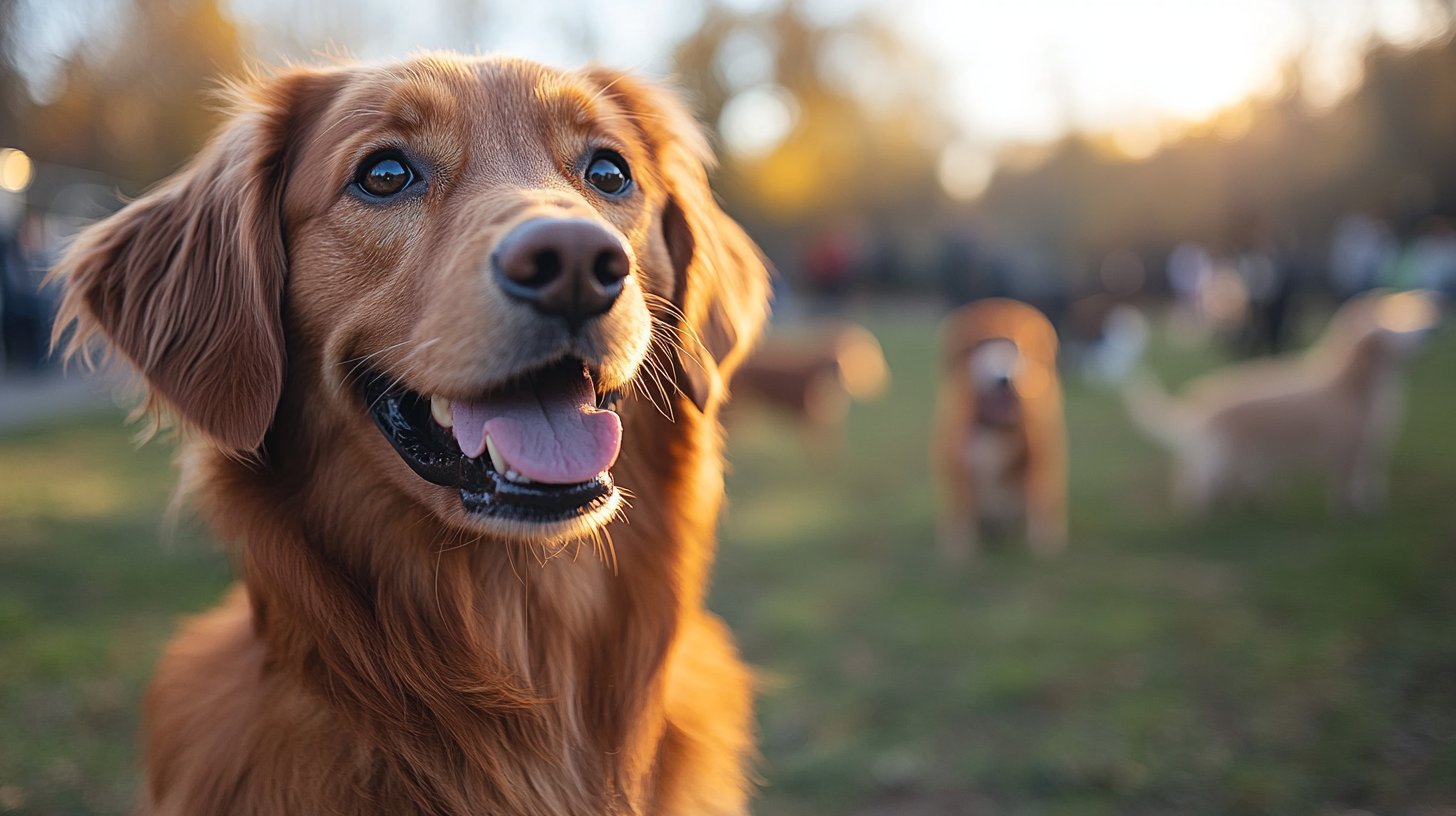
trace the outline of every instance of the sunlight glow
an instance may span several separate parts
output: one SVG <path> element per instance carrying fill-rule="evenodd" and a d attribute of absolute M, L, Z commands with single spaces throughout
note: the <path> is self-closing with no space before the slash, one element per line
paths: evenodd
<path fill-rule="evenodd" d="M 29 185 L 33 177 L 33 165 L 28 155 L 18 149 L 6 148 L 0 150 L 0 190 L 13 193 L 23 192 Z"/>
<path fill-rule="evenodd" d="M 723 140 L 728 150 L 745 157 L 762 156 L 777 147 L 790 133 L 797 118 L 797 105 L 794 97 L 784 89 L 774 85 L 762 85 L 743 92 L 733 97 L 723 109 L 719 122 Z"/>
<path fill-rule="evenodd" d="M 947 195 L 956 200 L 972 200 L 984 192 L 994 173 L 995 165 L 989 152 L 972 144 L 961 142 L 953 142 L 942 151 L 937 166 L 938 181 Z"/>

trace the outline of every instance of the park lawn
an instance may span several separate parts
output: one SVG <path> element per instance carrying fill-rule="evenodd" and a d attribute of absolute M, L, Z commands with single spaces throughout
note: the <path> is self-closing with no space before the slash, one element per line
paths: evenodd
<path fill-rule="evenodd" d="M 1009 544 L 992 548 L 970 567 L 948 571 L 932 557 L 933 501 L 925 459 L 935 360 L 931 312 L 883 310 L 867 316 L 889 355 L 895 385 L 884 399 L 852 411 L 845 447 L 834 459 L 816 458 L 783 421 L 746 411 L 733 425 L 728 510 L 711 602 L 737 632 L 744 654 L 760 671 L 761 814 L 1338 814 L 1357 807 L 1378 814 L 1456 815 L 1456 331 L 1440 334 L 1412 371 L 1407 427 L 1396 456 L 1391 511 L 1372 519 L 1330 519 L 1315 485 L 1295 485 L 1276 506 L 1194 521 L 1169 512 L 1166 458 L 1131 430 L 1114 395 L 1072 383 L 1067 394 L 1072 457 L 1072 546 L 1062 558 L 1044 562 Z M 226 560 L 193 523 L 166 532 L 162 519 L 172 483 L 167 444 L 136 447 L 118 415 L 106 414 L 0 438 L 0 812 L 121 814 L 132 803 L 139 695 L 177 616 L 209 606 L 229 580 Z M 1172 383 L 1215 363 L 1210 353 L 1160 345 L 1151 362 Z"/>

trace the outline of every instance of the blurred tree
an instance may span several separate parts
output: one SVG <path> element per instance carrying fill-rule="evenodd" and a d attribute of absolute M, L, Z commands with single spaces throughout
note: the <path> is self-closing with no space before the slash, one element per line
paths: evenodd
<path fill-rule="evenodd" d="M 213 95 L 221 77 L 237 75 L 244 70 L 244 50 L 238 30 L 218 0 L 134 0 L 122 6 L 118 19 L 86 32 L 62 61 L 53 98 L 43 103 L 26 98 L 18 108 L 20 145 L 41 161 L 101 171 L 134 187 L 144 186 L 176 169 L 196 150 L 219 119 Z"/>
<path fill-rule="evenodd" d="M 19 69 L 17 52 L 20 9 L 20 0 L 0 0 L 0 147 L 12 146 L 20 141 L 20 113 L 24 105 L 24 89 Z"/>
<path fill-rule="evenodd" d="M 1064 277 L 1086 276 L 1103 253 L 1126 246 L 1156 255 L 1189 238 L 1229 252 L 1252 240 L 1251 229 L 1308 250 L 1323 243 L 1336 219 L 1352 210 L 1366 210 L 1410 228 L 1432 213 L 1456 214 L 1456 43 L 1449 36 L 1410 50 L 1374 43 L 1363 58 L 1364 80 L 1348 97 L 1329 107 L 1312 106 L 1302 95 L 1303 77 L 1296 61 L 1287 68 L 1280 93 L 1239 103 L 1202 123 L 1185 127 L 1153 155 L 1127 156 L 1113 138 L 1078 133 L 1064 138 L 1030 166 L 1003 166 L 980 201 L 968 207 L 991 221 L 1010 242 L 1041 245 L 1060 259 Z"/>
<path fill-rule="evenodd" d="M 699 28 L 677 47 L 674 62 L 677 75 L 699 102 L 699 114 L 725 137 L 719 185 L 730 207 L 750 224 L 772 232 L 863 219 L 908 223 L 927 209 L 924 192 L 934 188 L 934 156 L 950 129 L 935 96 L 935 69 L 884 22 L 864 13 L 833 21 L 818 20 L 797 0 L 744 13 L 716 1 L 710 5 Z M 732 123 L 724 118 L 736 100 L 756 94 L 778 102 L 788 126 L 761 149 L 744 149 L 733 141 Z M 761 116 L 748 126 L 765 126 Z"/>

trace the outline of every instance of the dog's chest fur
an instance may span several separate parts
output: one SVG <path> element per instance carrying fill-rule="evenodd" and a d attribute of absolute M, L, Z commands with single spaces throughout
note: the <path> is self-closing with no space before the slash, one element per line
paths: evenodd
<path fill-rule="evenodd" d="M 978 506 L 983 516 L 995 518 L 1019 517 L 1025 510 L 1024 477 L 1027 461 L 1027 449 L 1024 435 L 1020 427 L 998 428 L 977 425 L 968 436 L 962 455 L 964 464 L 972 478 Z"/>

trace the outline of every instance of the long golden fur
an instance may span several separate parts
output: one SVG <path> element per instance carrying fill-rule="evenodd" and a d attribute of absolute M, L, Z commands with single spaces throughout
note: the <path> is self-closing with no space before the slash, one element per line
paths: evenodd
<path fill-rule="evenodd" d="M 1274 492 L 1280 480 L 1303 474 L 1320 475 L 1329 485 L 1331 507 L 1342 512 L 1367 513 L 1380 509 L 1386 500 L 1389 454 L 1400 424 L 1403 363 L 1439 318 L 1434 294 L 1415 291 L 1399 293 L 1371 292 L 1350 300 L 1335 313 L 1322 337 L 1304 353 L 1238 364 L 1207 374 L 1186 385 L 1178 397 L 1170 397 L 1146 377 L 1132 383 L 1124 393 L 1131 416 L 1146 434 L 1165 445 L 1175 457 L 1174 497 L 1187 511 L 1204 512 L 1229 499 L 1259 500 Z"/>
<path fill-rule="evenodd" d="M 1024 531 L 1028 544 L 1041 555 L 1058 553 L 1066 546 L 1066 441 L 1060 383 L 1056 366 L 1058 343 L 1054 327 L 1038 310 L 1022 302 L 1004 299 L 985 299 L 964 307 L 946 319 L 943 330 L 943 362 L 938 403 L 931 439 L 931 463 L 941 494 L 940 546 L 944 555 L 954 561 L 973 554 L 987 526 Z"/>
<path fill-rule="evenodd" d="M 745 812 L 752 750 L 750 680 L 722 623 L 702 607 L 723 483 L 718 411 L 729 376 L 756 336 L 767 306 L 766 272 L 755 246 L 717 207 L 706 182 L 707 143 L 671 93 L 613 71 L 558 71 L 523 61 L 433 54 L 391 64 L 290 69 L 239 88 L 232 117 L 190 167 L 82 236 L 60 264 L 73 351 L 99 336 L 143 376 L 152 403 L 182 425 L 184 485 L 234 554 L 242 580 L 219 607 L 188 622 L 167 651 L 146 699 L 146 814 L 732 814 Z M 625 389 L 622 448 L 612 472 L 629 496 L 573 521 L 544 525 L 473 517 L 455 492 L 415 476 L 372 423 L 356 382 L 365 370 L 385 372 L 418 393 L 465 399 L 565 353 L 586 361 L 602 389 Z M 484 269 L 503 235 L 531 217 L 580 218 L 622 236 L 632 271 L 612 309 L 571 334 L 497 291 Z M 405 152 L 427 177 L 419 194 L 386 207 L 349 191 L 361 159 L 384 147 Z M 583 184 L 579 161 L 603 144 L 630 163 L 634 193 L 610 202 Z"/>

